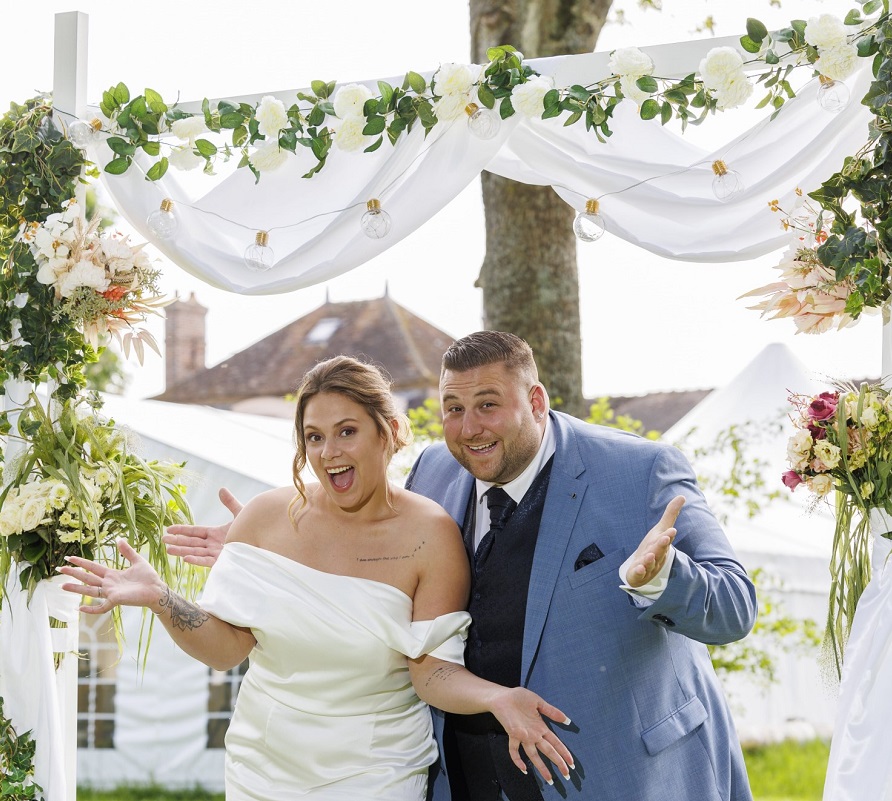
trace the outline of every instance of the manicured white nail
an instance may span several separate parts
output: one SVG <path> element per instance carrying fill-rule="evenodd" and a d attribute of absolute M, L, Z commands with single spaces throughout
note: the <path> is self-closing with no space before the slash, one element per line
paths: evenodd
<path fill-rule="evenodd" d="M 571 720 L 568 716 L 563 722 L 563 725 L 570 725 L 572 721 Z"/>
<path fill-rule="evenodd" d="M 554 782 L 553 779 L 549 778 L 547 781 L 547 783 L 549 786 L 553 786 Z"/>

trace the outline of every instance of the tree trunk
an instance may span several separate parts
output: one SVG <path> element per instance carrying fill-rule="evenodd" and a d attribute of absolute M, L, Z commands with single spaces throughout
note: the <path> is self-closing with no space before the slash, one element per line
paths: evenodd
<path fill-rule="evenodd" d="M 535 352 L 541 380 L 549 392 L 553 405 L 579 417 L 586 415 L 582 395 L 580 315 L 575 236 L 572 231 L 574 211 L 549 188 L 516 183 L 484 172 L 482 178 L 486 231 L 486 253 L 476 285 L 483 289 L 484 324 L 487 329 L 510 331 L 524 338 Z M 487 64 L 487 48 L 510 43 L 530 58 L 592 51 L 611 5 L 611 0 L 470 0 L 472 61 Z"/>

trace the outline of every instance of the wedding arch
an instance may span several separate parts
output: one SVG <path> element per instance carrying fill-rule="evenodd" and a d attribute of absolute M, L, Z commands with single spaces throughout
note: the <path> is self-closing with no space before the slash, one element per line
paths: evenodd
<path fill-rule="evenodd" d="M 869 125 L 876 126 L 877 84 L 890 81 L 888 1 L 861 2 L 865 15 L 883 9 L 878 22 L 847 17 L 851 36 L 829 21 L 812 42 L 803 23 L 772 34 L 752 20 L 745 37 L 668 45 L 617 55 L 598 53 L 526 61 L 512 47 L 495 48 L 488 68 L 443 64 L 439 70 L 339 87 L 317 81 L 309 88 L 171 105 L 149 89 L 134 98 L 122 83 L 111 87 L 96 106 L 86 99 L 87 16 L 78 12 L 57 15 L 53 103 L 54 124 L 96 164 L 120 215 L 174 263 L 212 285 L 245 295 L 287 292 L 324 281 L 364 263 L 416 229 L 446 205 L 484 169 L 526 183 L 550 186 L 578 212 L 576 235 L 592 241 L 606 231 L 672 260 L 740 262 L 775 250 L 791 240 L 774 211 L 797 208 L 803 191 L 820 190 L 816 203 L 843 219 L 846 174 L 827 185 L 846 158 L 862 151 Z M 68 614 L 67 641 L 53 643 L 47 620 L 64 615 L 16 599 L 15 614 L 33 616 L 41 679 L 20 697 L 9 692 L 22 665 L 0 662 L 0 691 L 14 724 L 33 733 L 38 781 L 48 801 L 74 799 L 73 660 L 53 674 L 53 653 L 73 649 L 74 615 Z M 745 99 L 741 78 L 764 87 L 773 113 L 712 151 L 694 146 L 667 123 L 674 118 L 687 122 Z M 60 291 L 52 260 L 62 257 L 51 232 L 87 227 L 79 208 L 66 201 L 51 224 L 23 218 L 20 242 L 34 253 L 40 234 L 48 234 L 48 251 L 33 258 L 47 272 L 41 283 Z M 887 260 L 878 259 L 870 269 L 852 277 L 851 295 L 878 306 L 889 296 Z M 859 238 L 848 230 L 823 230 L 826 220 L 804 218 L 801 224 L 845 264 Z M 792 50 L 807 68 L 826 70 L 793 89 L 783 60 Z M 892 375 L 892 327 L 883 326 L 883 375 Z M 8 380 L 3 402 L 14 413 L 26 387 Z M 712 76 L 697 77 L 717 51 L 725 59 Z M 19 292 L 6 305 L 20 309 L 35 300 Z M 128 270 L 137 272 L 138 255 L 127 245 Z M 136 350 L 152 342 L 124 333 Z M 828 314 L 858 316 L 861 305 Z M 204 166 L 218 174 L 211 180 L 194 172 Z"/>

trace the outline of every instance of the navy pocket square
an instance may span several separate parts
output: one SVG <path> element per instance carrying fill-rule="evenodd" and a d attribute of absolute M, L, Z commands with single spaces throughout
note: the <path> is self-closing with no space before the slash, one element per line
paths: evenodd
<path fill-rule="evenodd" d="M 580 552 L 575 562 L 574 569 L 577 571 L 586 566 L 604 557 L 604 555 L 596 544 L 592 543 Z"/>

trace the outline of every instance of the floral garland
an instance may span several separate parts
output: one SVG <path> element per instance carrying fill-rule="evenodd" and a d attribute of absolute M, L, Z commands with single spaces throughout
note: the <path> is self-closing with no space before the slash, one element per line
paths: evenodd
<path fill-rule="evenodd" d="M 825 646 L 831 664 L 840 674 L 844 648 L 858 601 L 870 578 L 870 510 L 876 508 L 892 515 L 892 392 L 881 386 L 863 384 L 860 388 L 844 385 L 813 397 L 795 394 L 789 398 L 795 410 L 793 422 L 797 430 L 788 442 L 787 451 L 790 469 L 782 475 L 783 483 L 792 490 L 803 485 L 811 492 L 816 504 L 836 490 L 836 522 L 830 568 L 831 584 Z M 892 539 L 892 531 L 881 535 Z"/>
<path fill-rule="evenodd" d="M 5 801 L 32 801 L 43 799 L 41 786 L 34 782 L 34 759 L 36 744 L 28 732 L 18 735 L 12 725 L 11 721 L 4 716 L 3 699 L 0 697 L 0 780 L 0 797 Z"/>

